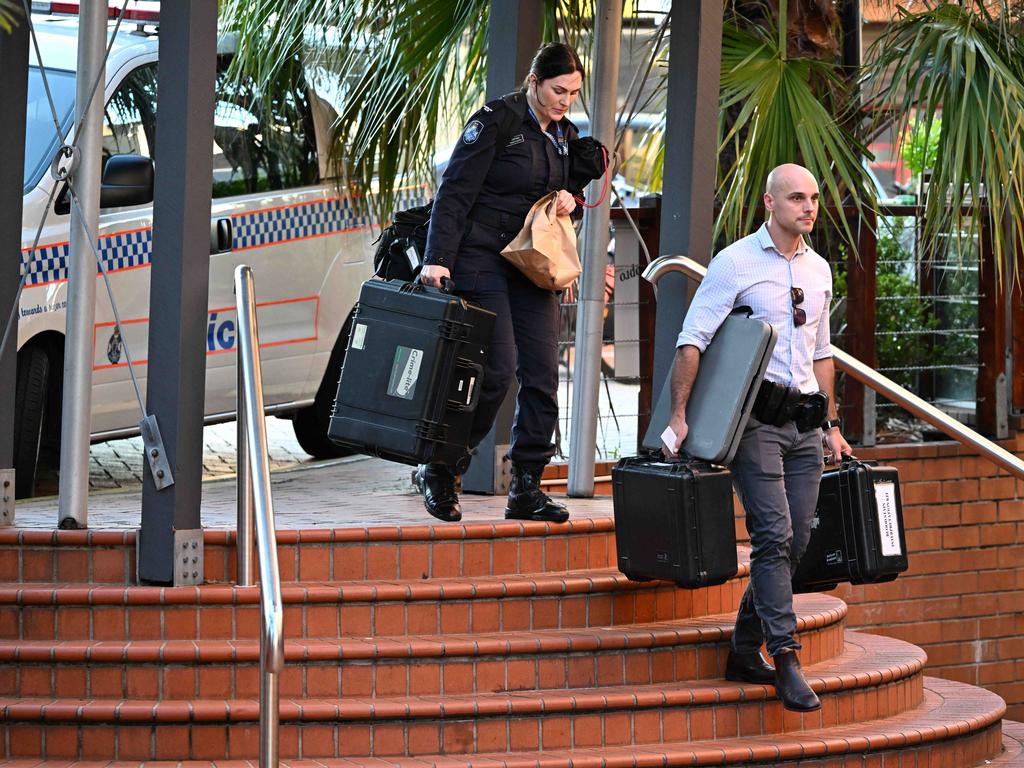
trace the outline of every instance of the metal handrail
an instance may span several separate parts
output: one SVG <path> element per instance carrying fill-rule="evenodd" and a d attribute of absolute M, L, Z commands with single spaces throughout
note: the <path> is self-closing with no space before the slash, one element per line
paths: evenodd
<path fill-rule="evenodd" d="M 238 581 L 240 585 L 252 585 L 253 518 L 255 521 L 255 541 L 258 551 L 261 610 L 260 663 L 260 768 L 277 768 L 279 761 L 278 739 L 280 694 L 278 677 L 284 665 L 283 611 L 270 480 L 254 287 L 252 269 L 246 265 L 239 265 L 234 272 L 238 330 L 238 417 L 239 421 L 238 472 Z"/>
<path fill-rule="evenodd" d="M 1019 478 L 1024 479 L 1024 461 L 978 433 L 962 424 L 924 400 L 832 344 L 833 356 L 836 367 L 861 383 L 886 397 L 962 444 L 972 447 L 989 459 Z M 688 257 L 682 255 L 660 256 L 651 262 L 643 272 L 642 277 L 655 285 L 664 274 L 678 272 L 699 283 L 706 275 L 706 267 Z"/>

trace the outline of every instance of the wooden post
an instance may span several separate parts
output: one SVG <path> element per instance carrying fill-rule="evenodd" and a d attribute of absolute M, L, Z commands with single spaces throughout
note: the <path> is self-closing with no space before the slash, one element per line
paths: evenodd
<path fill-rule="evenodd" d="M 1012 375 L 1013 380 L 1012 397 L 1012 406 L 1014 411 L 1024 410 L 1024 292 L 1020 276 L 1007 274 L 1006 279 L 1014 281 L 1010 293 L 1011 321 L 1012 325 L 1010 329 L 1012 341 L 1012 358 L 1013 362 Z M 1017 260 L 1024 258 L 1021 252 L 1021 244 L 1017 243 Z"/>
<path fill-rule="evenodd" d="M 654 370 L 656 311 L 656 299 L 653 285 L 645 280 L 640 280 L 638 301 L 639 305 L 639 349 L 640 389 L 638 395 L 637 450 L 640 451 L 643 438 L 648 428 L 653 408 L 654 386 L 653 376 Z M 660 251 L 660 228 L 662 200 L 660 196 L 648 199 L 652 201 L 651 208 L 641 208 L 644 212 L 643 225 L 638 220 L 638 227 L 651 258 L 656 258 Z"/>
<path fill-rule="evenodd" d="M 1005 279 L 1009 281 L 1008 288 L 1005 293 L 1008 303 L 1009 324 L 1006 331 L 1009 336 L 1011 347 L 1011 362 L 1008 374 L 1011 378 L 1010 410 L 1019 414 L 1024 408 L 1024 288 L 1021 275 L 1017 272 L 1018 264 L 1024 263 L 1024 241 L 1018 238 L 1015 231 L 1011 228 L 1007 235 L 1012 241 L 1012 247 L 1006 260 Z M 1022 429 L 1021 421 L 1019 417 L 1015 421 L 1015 429 Z"/>
<path fill-rule="evenodd" d="M 873 368 L 877 366 L 875 341 L 876 319 L 877 221 L 874 211 L 865 211 L 865 217 L 858 225 L 858 246 L 859 258 L 851 253 L 848 258 L 847 271 L 846 350 L 852 355 Z M 844 436 L 849 440 L 862 441 L 866 433 L 874 435 L 874 424 L 865 424 L 864 413 L 865 388 L 862 384 L 846 377 L 843 385 L 841 402 Z"/>
<path fill-rule="evenodd" d="M 928 243 L 929 248 L 925 251 L 924 242 L 924 219 L 925 209 L 923 205 L 918 205 L 915 217 L 917 260 L 917 279 L 919 296 L 926 303 L 925 320 L 935 316 L 935 305 L 932 299 L 936 292 L 936 271 L 933 266 L 938 259 L 945 259 L 945 254 L 935 252 L 935 242 Z M 934 401 L 936 391 L 934 374 L 931 370 L 921 372 L 917 379 L 917 394 L 930 402 Z M 923 337 L 923 347 L 926 351 L 926 359 L 932 359 L 932 353 L 936 344 L 941 342 L 941 338 L 932 333 Z"/>
<path fill-rule="evenodd" d="M 978 374 L 976 388 L 976 424 L 978 431 L 990 437 L 1005 438 L 1008 432 L 1006 395 L 1007 390 L 1005 356 L 1006 336 L 1006 316 L 1002 303 L 992 242 L 991 223 L 988 215 L 983 215 L 979 232 L 979 280 L 978 325 L 980 329 L 978 344 Z"/>

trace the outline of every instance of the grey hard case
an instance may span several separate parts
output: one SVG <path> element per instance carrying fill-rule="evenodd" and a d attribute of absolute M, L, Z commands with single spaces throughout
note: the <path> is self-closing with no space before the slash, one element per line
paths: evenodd
<path fill-rule="evenodd" d="M 741 307 L 727 317 L 702 355 L 697 375 L 687 406 L 688 434 L 681 449 L 691 456 L 717 464 L 728 464 L 734 456 L 777 339 L 777 333 L 768 323 L 751 317 L 749 308 Z M 664 383 L 643 442 L 644 447 L 651 450 L 660 450 L 662 434 L 671 419 L 671 369 Z"/>

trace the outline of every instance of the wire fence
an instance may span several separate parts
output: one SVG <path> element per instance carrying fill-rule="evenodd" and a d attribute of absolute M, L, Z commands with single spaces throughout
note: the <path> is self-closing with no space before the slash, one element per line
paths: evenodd
<path fill-rule="evenodd" d="M 986 330 L 979 316 L 979 306 L 987 298 L 979 277 L 984 254 L 979 234 L 952 233 L 927 244 L 920 239 L 920 224 L 917 215 L 879 215 L 873 234 L 874 295 L 862 298 L 873 303 L 873 349 L 877 370 L 926 400 L 966 421 L 972 421 L 979 394 L 976 383 L 985 365 L 979 359 L 979 339 Z M 923 428 L 899 407 L 880 398 L 860 418 L 875 422 L 863 426 L 867 443 L 876 435 L 888 439 L 913 439 L 928 435 L 931 429 Z M 834 342 L 844 347 L 866 329 L 854 317 L 847 317 L 847 308 L 850 253 L 841 243 L 833 246 L 832 261 L 836 277 L 836 309 L 833 314 Z M 861 402 L 845 403 L 848 417 L 850 407 L 860 407 Z"/>

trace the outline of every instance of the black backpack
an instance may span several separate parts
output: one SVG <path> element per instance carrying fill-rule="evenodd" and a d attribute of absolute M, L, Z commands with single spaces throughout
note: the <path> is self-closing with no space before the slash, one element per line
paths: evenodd
<path fill-rule="evenodd" d="M 375 242 L 376 248 L 374 255 L 374 275 L 384 279 L 396 279 L 408 282 L 414 280 L 421 268 L 426 248 L 427 233 L 433 203 L 432 199 L 425 204 L 395 212 L 392 224 L 384 228 Z M 503 150 L 508 143 L 514 131 L 525 117 L 527 105 L 525 95 L 520 91 L 502 97 L 508 107 L 503 121 L 498 127 L 496 146 Z"/>

